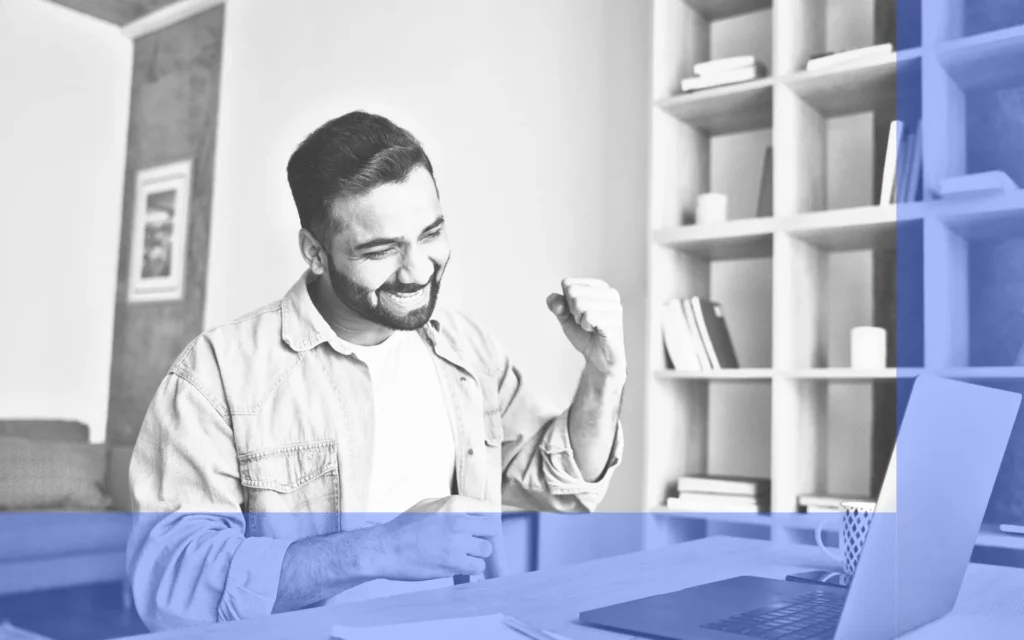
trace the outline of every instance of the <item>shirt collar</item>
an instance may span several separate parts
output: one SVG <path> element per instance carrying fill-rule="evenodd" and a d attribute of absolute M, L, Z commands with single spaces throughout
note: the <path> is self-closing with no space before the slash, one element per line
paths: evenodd
<path fill-rule="evenodd" d="M 334 332 L 314 304 L 309 294 L 308 285 L 316 276 L 307 270 L 293 285 L 282 300 L 281 308 L 282 318 L 282 340 L 296 351 L 307 351 L 325 342 L 329 343 L 339 353 L 351 355 L 352 351 Z M 436 349 L 439 341 L 442 325 L 435 310 L 430 321 L 420 330 L 420 334 Z"/>

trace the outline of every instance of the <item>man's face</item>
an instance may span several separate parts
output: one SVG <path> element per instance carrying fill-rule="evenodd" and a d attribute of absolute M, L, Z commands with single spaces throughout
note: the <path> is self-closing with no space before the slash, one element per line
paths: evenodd
<path fill-rule="evenodd" d="M 450 250 L 433 179 L 424 168 L 415 168 L 404 183 L 386 184 L 357 199 L 335 201 L 331 209 L 335 231 L 325 247 L 328 257 L 327 271 L 333 291 L 341 303 L 364 319 L 393 330 L 414 330 L 423 326 L 433 314 L 442 277 L 450 255 Z"/>

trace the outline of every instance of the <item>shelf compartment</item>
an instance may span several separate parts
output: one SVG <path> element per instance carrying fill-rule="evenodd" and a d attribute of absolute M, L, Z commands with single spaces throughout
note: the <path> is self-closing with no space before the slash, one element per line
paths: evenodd
<path fill-rule="evenodd" d="M 772 13 L 770 0 L 654 0 L 653 33 L 654 66 L 652 75 L 655 100 L 680 94 L 682 78 L 694 76 L 694 66 L 698 63 L 741 55 L 753 55 L 765 66 L 765 76 L 772 76 Z"/>
<path fill-rule="evenodd" d="M 922 0 L 789 0 L 776 4 L 777 66 L 780 74 L 804 70 L 809 60 L 818 55 L 834 52 L 849 51 L 888 42 L 898 50 L 910 50 L 921 46 L 921 17 Z"/>
<path fill-rule="evenodd" d="M 1024 100 L 1024 66 L 1020 61 L 1024 56 L 1024 25 L 942 44 L 937 50 L 938 61 L 926 66 L 925 90 L 937 103 L 931 110 L 925 153 L 925 186 L 928 192 L 938 196 L 942 183 L 946 178 L 1002 170 L 1020 187 L 1024 185 L 1024 168 L 1019 160 L 1024 151 L 1024 125 L 1020 117 L 1020 106 Z"/>
<path fill-rule="evenodd" d="M 775 418 L 789 417 L 786 421 L 773 423 L 772 507 L 775 512 L 800 512 L 798 500 L 801 495 L 865 496 L 877 494 L 892 454 L 898 420 L 904 408 L 900 398 L 908 397 L 913 381 L 908 375 L 905 380 L 896 372 L 864 372 L 848 370 L 819 370 L 802 372 L 781 372 L 773 384 L 773 408 L 779 408 Z"/>
<path fill-rule="evenodd" d="M 685 2 L 702 16 L 706 21 L 716 21 L 754 12 L 771 9 L 773 0 L 685 0 Z"/>
<path fill-rule="evenodd" d="M 887 333 L 886 366 L 904 369 L 924 366 L 925 361 L 922 334 L 924 320 L 923 299 L 924 294 L 923 271 L 919 258 L 923 224 L 883 222 L 851 231 L 844 227 L 799 230 L 776 236 L 776 283 L 779 288 L 776 343 L 780 345 L 774 366 L 782 372 L 824 370 L 845 371 L 850 362 L 850 331 L 854 326 L 869 325 L 883 327 Z M 872 237 L 884 233 L 890 238 Z"/>
<path fill-rule="evenodd" d="M 923 66 L 916 52 L 899 52 L 881 59 L 877 58 L 839 69 L 797 73 L 778 80 L 774 96 L 775 112 L 776 182 L 775 215 L 784 217 L 816 211 L 879 206 L 882 178 L 891 121 L 900 119 L 907 128 L 916 129 L 921 119 Z"/>
<path fill-rule="evenodd" d="M 678 119 L 710 135 L 718 135 L 771 127 L 772 120 L 772 89 L 775 79 L 763 78 L 757 80 L 678 95 L 663 99 L 657 102 L 659 108 Z"/>
<path fill-rule="evenodd" d="M 961 88 L 968 90 L 1001 87 L 1024 82 L 1024 65 L 1020 64 L 1024 56 L 1024 26 L 1018 26 L 952 41 L 943 45 L 938 49 L 938 56 L 945 69 Z"/>
<path fill-rule="evenodd" d="M 645 486 L 644 504 L 664 505 L 668 497 L 677 495 L 676 481 L 684 475 L 739 475 L 750 474 L 757 477 L 768 477 L 770 429 L 767 423 L 771 402 L 770 371 L 756 372 L 764 378 L 718 377 L 718 372 L 712 372 L 713 378 L 690 377 L 672 372 L 655 372 L 654 378 L 664 382 L 651 384 L 647 421 L 649 437 L 646 443 L 646 469 L 650 480 Z"/>
<path fill-rule="evenodd" d="M 665 378 L 693 380 L 724 379 L 770 379 L 772 328 L 772 274 L 770 257 L 717 260 L 667 247 L 653 246 L 652 259 L 658 265 L 652 278 L 651 305 L 654 321 L 651 325 L 651 360 L 654 372 Z M 740 367 L 707 371 L 673 370 L 665 349 L 662 322 L 664 305 L 670 300 L 697 296 L 717 302 L 721 305 L 727 327 Z"/>
<path fill-rule="evenodd" d="M 682 251 L 711 260 L 722 260 L 769 257 L 772 252 L 772 231 L 776 221 L 770 218 L 753 218 L 737 220 L 715 225 L 689 225 L 660 229 L 654 233 L 654 240 L 657 244 Z"/>
<path fill-rule="evenodd" d="M 1003 0 L 948 0 L 951 15 L 962 15 L 962 22 L 951 26 L 962 28 L 960 32 L 966 36 L 973 36 L 1002 30 L 1018 25 L 1024 24 L 1024 5 L 1013 0 L 1009 1 Z"/>
<path fill-rule="evenodd" d="M 928 278 L 924 301 L 927 324 L 925 335 L 926 362 L 930 368 L 981 379 L 1018 380 L 1018 367 L 1024 364 L 1024 314 L 1020 311 L 1024 297 L 1024 234 L 991 235 L 978 233 L 978 225 L 971 226 L 971 234 L 963 234 L 956 227 L 939 220 L 925 220 L 924 268 Z"/>

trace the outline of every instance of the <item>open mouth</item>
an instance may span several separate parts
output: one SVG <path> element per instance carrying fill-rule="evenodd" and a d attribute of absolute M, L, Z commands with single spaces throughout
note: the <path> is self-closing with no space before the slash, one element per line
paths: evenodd
<path fill-rule="evenodd" d="M 421 307 L 428 301 L 429 293 L 429 286 L 424 286 L 415 292 L 409 293 L 400 293 L 389 291 L 381 292 L 380 297 L 388 302 L 389 305 L 395 307 L 403 309 L 413 309 Z"/>

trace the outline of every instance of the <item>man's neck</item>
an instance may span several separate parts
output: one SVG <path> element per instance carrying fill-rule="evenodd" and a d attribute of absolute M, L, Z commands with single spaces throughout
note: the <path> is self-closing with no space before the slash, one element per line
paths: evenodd
<path fill-rule="evenodd" d="M 313 304 L 337 336 L 348 343 L 360 346 L 374 346 L 383 342 L 392 335 L 393 330 L 369 321 L 355 313 L 340 301 L 334 293 L 327 276 L 319 276 L 306 285 Z"/>

